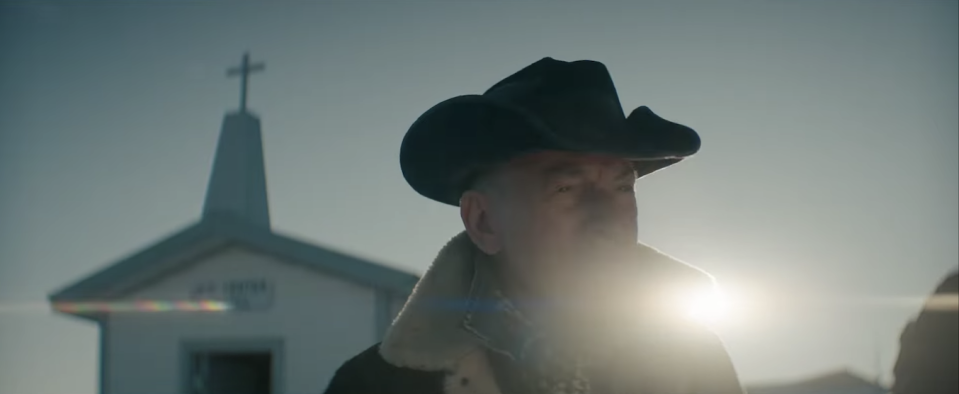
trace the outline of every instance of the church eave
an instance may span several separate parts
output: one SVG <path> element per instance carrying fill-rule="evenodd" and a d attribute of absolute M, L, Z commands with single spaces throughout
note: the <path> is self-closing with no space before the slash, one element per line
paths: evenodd
<path fill-rule="evenodd" d="M 305 266 L 319 272 L 372 288 L 385 290 L 398 295 L 408 295 L 419 279 L 416 275 L 276 234 L 267 229 L 224 218 L 208 218 L 182 230 L 49 296 L 50 302 L 108 301 L 143 287 L 215 250 L 227 245 L 236 245 L 277 257 L 284 261 Z"/>
<path fill-rule="evenodd" d="M 169 236 L 114 263 L 86 277 L 55 292 L 49 296 L 50 302 L 91 300 L 100 298 L 114 285 L 133 276 L 158 263 L 167 260 L 174 255 L 192 247 L 199 241 L 213 235 L 212 228 L 201 222 L 186 227 Z"/>

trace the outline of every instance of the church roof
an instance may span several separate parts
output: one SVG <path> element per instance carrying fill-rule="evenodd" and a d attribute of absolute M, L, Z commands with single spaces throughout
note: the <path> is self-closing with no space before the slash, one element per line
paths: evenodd
<path fill-rule="evenodd" d="M 194 262 L 225 247 L 238 246 L 277 257 L 285 262 L 301 265 L 321 273 L 337 277 L 362 285 L 390 291 L 399 294 L 409 294 L 418 279 L 416 275 L 274 233 L 267 228 L 225 216 L 217 217 L 207 216 L 202 220 L 116 263 L 53 294 L 50 298 L 52 302 L 75 301 L 104 301 L 120 297 Z"/>

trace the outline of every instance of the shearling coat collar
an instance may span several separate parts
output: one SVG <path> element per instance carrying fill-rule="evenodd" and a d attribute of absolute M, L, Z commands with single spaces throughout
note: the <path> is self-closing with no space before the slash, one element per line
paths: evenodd
<path fill-rule="evenodd" d="M 448 394 L 500 394 L 480 339 L 463 328 L 462 322 L 467 309 L 463 308 L 468 298 L 474 272 L 475 260 L 479 251 L 464 232 L 456 236 L 443 248 L 417 285 L 409 299 L 389 330 L 379 348 L 380 354 L 385 361 L 393 366 L 422 371 L 446 371 L 448 376 L 445 386 Z M 712 285 L 712 279 L 708 274 L 638 243 L 635 257 L 650 267 L 651 283 L 661 280 Z M 721 345 L 717 350 L 711 341 L 708 345 L 711 356 L 719 356 L 722 371 L 730 373 L 721 377 L 724 392 L 738 393 L 738 381 Z M 660 392 L 681 393 L 694 392 L 686 389 L 692 380 L 669 382 L 671 389 Z M 686 345 L 695 347 L 699 341 L 684 340 Z M 679 353 L 686 354 L 688 349 L 683 348 Z M 467 386 L 457 382 L 472 382 Z"/>
<path fill-rule="evenodd" d="M 461 328 L 474 273 L 474 255 L 477 251 L 464 231 L 453 238 L 441 251 L 415 287 L 407 302 L 388 331 L 380 347 L 380 353 L 387 362 L 396 366 L 427 371 L 452 370 L 463 357 L 482 346 L 481 341 L 471 333 Z"/>

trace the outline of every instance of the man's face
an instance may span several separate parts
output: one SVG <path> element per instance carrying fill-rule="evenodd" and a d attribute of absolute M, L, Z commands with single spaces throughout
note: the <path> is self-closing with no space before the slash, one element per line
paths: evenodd
<path fill-rule="evenodd" d="M 613 253 L 635 244 L 637 236 L 636 205 L 634 191 L 635 173 L 629 161 L 610 157 L 563 152 L 549 151 L 524 156 L 507 164 L 498 175 L 498 192 L 490 196 L 488 207 L 491 227 L 498 239 L 504 259 L 503 272 L 528 291 L 542 295 L 572 294 L 600 269 Z"/>

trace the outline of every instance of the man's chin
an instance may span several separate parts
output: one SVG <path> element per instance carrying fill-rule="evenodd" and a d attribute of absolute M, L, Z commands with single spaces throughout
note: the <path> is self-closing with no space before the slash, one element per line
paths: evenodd
<path fill-rule="evenodd" d="M 580 242 L 577 246 L 573 248 L 574 254 L 588 263 L 593 263 L 606 260 L 614 259 L 635 246 L 635 241 L 619 237 L 593 237 Z"/>

